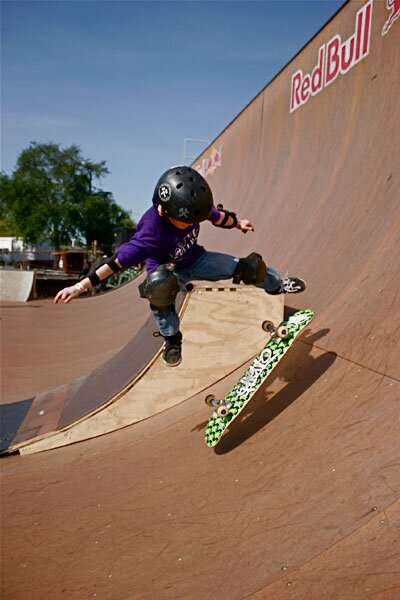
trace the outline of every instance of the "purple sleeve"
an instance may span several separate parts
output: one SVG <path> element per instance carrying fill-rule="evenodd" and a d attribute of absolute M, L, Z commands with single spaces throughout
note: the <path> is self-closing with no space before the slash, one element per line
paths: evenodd
<path fill-rule="evenodd" d="M 221 212 L 214 206 L 213 206 L 211 215 L 209 219 L 213 224 L 217 222 L 221 217 Z"/>
<path fill-rule="evenodd" d="M 123 268 L 126 269 L 136 265 L 145 261 L 149 257 L 150 253 L 140 238 L 138 239 L 135 235 L 130 241 L 120 246 L 117 251 L 117 257 Z"/>
<path fill-rule="evenodd" d="M 159 248 L 159 237 L 156 224 L 149 210 L 140 221 L 136 232 L 132 238 L 126 243 L 119 247 L 116 254 L 118 259 L 124 268 L 128 268 L 143 262 L 151 256 L 157 255 Z"/>

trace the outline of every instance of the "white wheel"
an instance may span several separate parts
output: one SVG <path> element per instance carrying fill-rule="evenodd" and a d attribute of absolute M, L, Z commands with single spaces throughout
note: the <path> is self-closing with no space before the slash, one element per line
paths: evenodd
<path fill-rule="evenodd" d="M 285 326 L 279 326 L 277 330 L 277 336 L 283 339 L 287 338 L 289 334 L 289 329 Z"/>
<path fill-rule="evenodd" d="M 271 334 L 274 333 L 275 329 L 275 327 L 272 321 L 268 320 L 267 320 L 262 323 L 262 327 L 263 331 L 264 331 Z"/>
<path fill-rule="evenodd" d="M 215 405 L 216 399 L 214 395 L 212 394 L 210 394 L 205 397 L 205 401 L 206 405 L 210 407 L 214 407 Z"/>
<path fill-rule="evenodd" d="M 229 413 L 229 409 L 226 405 L 222 405 L 218 407 L 216 412 L 218 417 L 226 417 Z"/>

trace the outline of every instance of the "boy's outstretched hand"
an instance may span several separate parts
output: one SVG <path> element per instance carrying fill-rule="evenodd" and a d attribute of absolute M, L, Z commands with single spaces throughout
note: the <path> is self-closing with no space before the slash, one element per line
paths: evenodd
<path fill-rule="evenodd" d="M 55 304 L 62 300 L 64 303 L 68 303 L 75 298 L 77 298 L 80 294 L 79 290 L 77 289 L 75 285 L 74 286 L 70 286 L 64 288 L 58 292 L 54 299 Z"/>
<path fill-rule="evenodd" d="M 238 223 L 237 228 L 241 230 L 243 233 L 247 233 L 249 231 L 254 231 L 254 228 L 250 221 L 246 219 L 241 219 L 243 220 L 239 220 Z"/>

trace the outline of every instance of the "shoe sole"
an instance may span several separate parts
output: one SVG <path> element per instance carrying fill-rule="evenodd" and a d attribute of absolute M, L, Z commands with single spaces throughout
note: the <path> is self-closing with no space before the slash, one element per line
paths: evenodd
<path fill-rule="evenodd" d="M 304 286 L 299 289 L 291 290 L 284 290 L 283 293 L 286 294 L 301 293 L 305 291 L 307 286 L 305 281 L 299 278 L 297 278 L 298 280 L 302 282 L 303 285 Z"/>
<path fill-rule="evenodd" d="M 169 367 L 175 367 L 180 365 L 182 361 L 181 357 L 178 362 L 172 363 L 168 363 L 164 358 L 163 360 L 164 364 Z"/>

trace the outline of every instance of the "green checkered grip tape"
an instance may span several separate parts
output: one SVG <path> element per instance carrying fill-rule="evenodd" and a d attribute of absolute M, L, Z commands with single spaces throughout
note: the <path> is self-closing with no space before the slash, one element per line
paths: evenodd
<path fill-rule="evenodd" d="M 225 430 L 233 419 L 237 416 L 259 388 L 290 347 L 295 339 L 299 334 L 309 323 L 313 319 L 314 314 L 312 310 L 299 311 L 280 324 L 287 327 L 289 331 L 288 335 L 284 340 L 276 337 L 270 339 L 264 347 L 252 362 L 244 374 L 227 395 L 224 402 L 231 405 L 229 409 L 229 414 L 224 417 L 218 417 L 215 411 L 210 418 L 206 427 L 205 434 L 205 440 L 207 445 L 211 447 L 215 446 L 221 438 Z"/>

